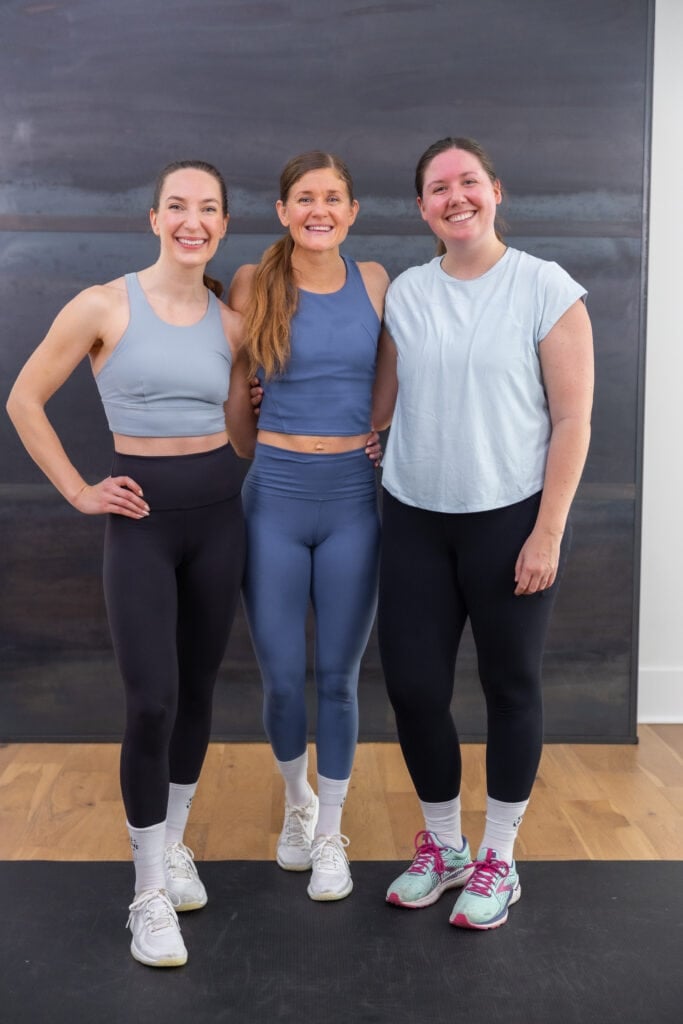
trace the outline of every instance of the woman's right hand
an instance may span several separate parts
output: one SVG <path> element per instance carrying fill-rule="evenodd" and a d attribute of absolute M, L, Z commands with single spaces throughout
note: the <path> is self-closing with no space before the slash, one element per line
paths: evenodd
<path fill-rule="evenodd" d="M 149 515 L 150 509 L 143 497 L 142 489 L 132 478 L 125 476 L 110 477 L 92 485 L 85 485 L 72 501 L 73 506 L 82 513 L 91 515 L 111 513 L 139 520 Z"/>

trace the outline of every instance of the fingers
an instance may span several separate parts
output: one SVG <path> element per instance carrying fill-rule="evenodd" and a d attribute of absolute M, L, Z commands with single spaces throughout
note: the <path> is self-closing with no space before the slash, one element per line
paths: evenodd
<path fill-rule="evenodd" d="M 104 511 L 139 519 L 148 516 L 150 512 L 149 506 L 144 499 L 142 488 L 131 478 L 127 476 L 108 478 L 102 482 L 103 494 L 107 506 Z"/>
<path fill-rule="evenodd" d="M 529 570 L 523 570 L 516 580 L 516 586 L 514 592 L 516 596 L 528 596 L 550 588 L 555 581 L 556 573 L 555 569 L 547 569 L 534 572 Z"/>
<path fill-rule="evenodd" d="M 85 514 L 103 514 L 108 513 L 120 515 L 135 519 L 142 519 L 149 515 L 150 509 L 144 498 L 141 487 L 132 478 L 125 476 L 109 477 L 95 485 L 86 485 L 79 494 L 75 502 L 75 507 Z"/>

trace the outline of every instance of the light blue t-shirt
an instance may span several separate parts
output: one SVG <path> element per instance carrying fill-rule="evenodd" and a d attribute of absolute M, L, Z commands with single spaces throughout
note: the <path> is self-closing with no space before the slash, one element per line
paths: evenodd
<path fill-rule="evenodd" d="M 551 428 L 549 412 L 541 374 L 539 344 L 570 306 L 587 292 L 558 265 L 509 247 L 499 261 L 487 272 L 475 280 L 459 280 L 443 272 L 438 256 L 425 265 L 408 269 L 391 284 L 386 299 L 385 322 L 398 350 L 398 397 L 383 464 L 383 484 L 397 500 L 412 506 L 448 513 L 474 512 L 505 507 L 542 490 Z"/>

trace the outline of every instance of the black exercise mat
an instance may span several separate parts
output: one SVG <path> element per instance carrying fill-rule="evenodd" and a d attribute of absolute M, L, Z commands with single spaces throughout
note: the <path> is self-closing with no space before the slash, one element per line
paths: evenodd
<path fill-rule="evenodd" d="M 1 862 L 0 1017 L 4 1024 L 139 1024 L 223 1024 L 227 1022 L 294 1022 L 307 1024 L 601 1024 L 678 1024 L 683 1018 L 683 862 L 533 862 L 520 865 L 523 894 L 504 928 L 483 933 L 455 929 L 448 924 L 452 895 L 423 911 L 404 911 L 383 902 L 384 889 L 402 866 L 392 863 L 354 862 L 354 892 L 348 899 L 332 904 L 313 903 L 306 895 L 307 874 L 284 873 L 271 863 L 238 861 L 201 864 L 211 901 L 204 910 L 180 916 L 190 959 L 183 969 L 145 968 L 131 959 L 125 922 L 133 869 L 125 863 Z"/>

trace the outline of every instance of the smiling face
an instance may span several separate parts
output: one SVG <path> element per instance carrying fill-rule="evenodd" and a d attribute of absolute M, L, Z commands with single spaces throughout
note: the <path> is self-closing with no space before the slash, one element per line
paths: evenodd
<path fill-rule="evenodd" d="M 284 201 L 278 200 L 276 207 L 281 223 L 288 228 L 296 246 L 313 251 L 323 252 L 338 247 L 345 239 L 358 211 L 358 202 L 350 198 L 347 185 L 333 168 L 325 168 L 308 171 L 292 184 Z"/>
<path fill-rule="evenodd" d="M 162 253 L 191 266 L 206 264 L 212 258 L 227 230 L 228 216 L 223 206 L 220 184 L 212 174 L 195 168 L 185 168 L 168 173 L 160 192 L 157 208 L 150 211 L 150 221 L 153 231 L 160 239 Z"/>
<path fill-rule="evenodd" d="M 495 240 L 495 223 L 496 209 L 503 198 L 500 183 L 497 179 L 492 181 L 479 160 L 475 155 L 463 149 L 451 148 L 435 156 L 425 168 L 422 193 L 417 200 L 422 216 L 434 234 L 446 244 Z"/>

